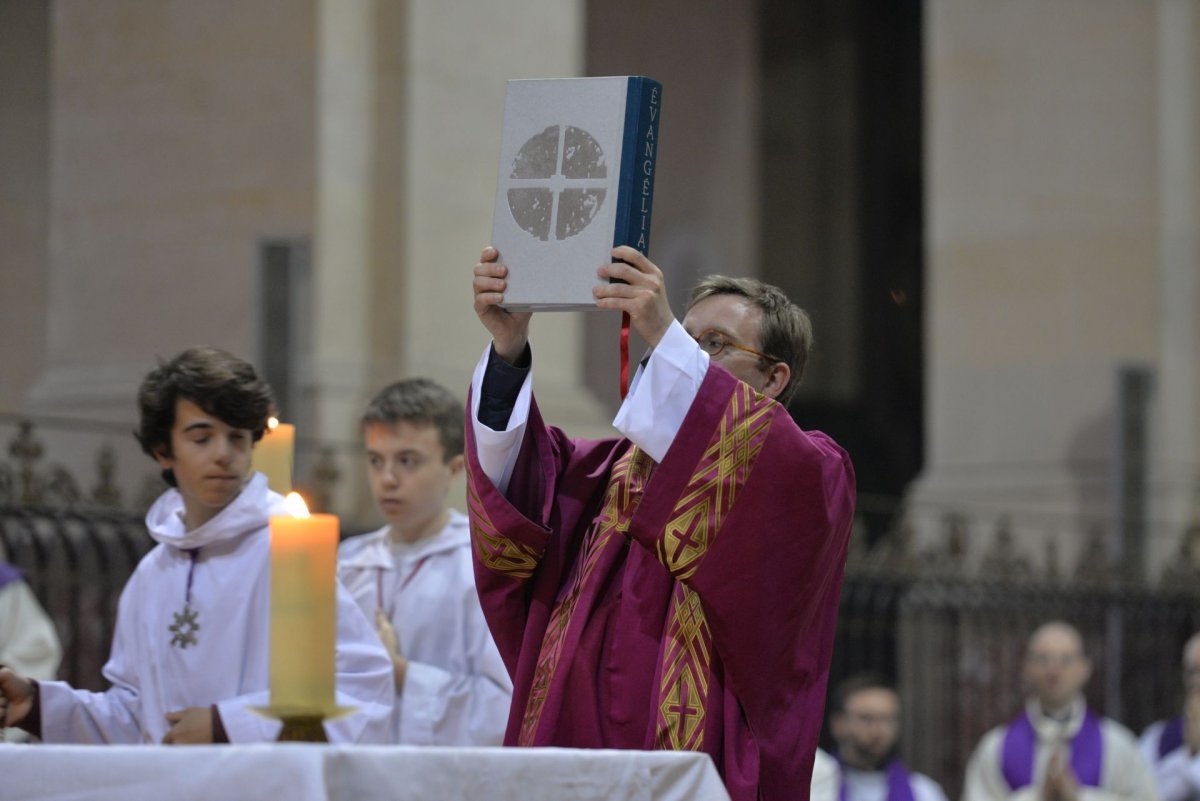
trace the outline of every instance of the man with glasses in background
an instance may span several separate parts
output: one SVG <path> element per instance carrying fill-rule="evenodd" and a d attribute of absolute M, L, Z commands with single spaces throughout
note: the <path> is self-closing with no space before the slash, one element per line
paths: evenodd
<path fill-rule="evenodd" d="M 854 499 L 854 475 L 847 454 L 827 436 L 797 427 L 785 408 L 799 384 L 812 339 L 808 316 L 777 289 L 755 280 L 712 276 L 695 287 L 682 324 L 671 313 L 662 272 L 637 250 L 615 247 L 613 263 L 598 267 L 597 307 L 628 312 L 633 327 L 654 350 L 637 373 L 613 425 L 625 436 L 603 441 L 574 440 L 544 424 L 532 395 L 529 315 L 502 308 L 508 270 L 491 247 L 474 268 L 475 311 L 494 339 L 474 371 L 468 429 L 469 500 L 477 582 L 486 617 L 516 686 L 505 744 L 703 751 L 711 756 L 734 801 L 804 798 L 808 787 L 819 732 Z"/>
<path fill-rule="evenodd" d="M 898 753 L 901 724 L 901 705 L 898 693 L 883 677 L 869 673 L 859 673 L 844 680 L 830 693 L 830 731 L 837 745 L 836 756 L 837 781 L 827 783 L 826 795 L 819 797 L 813 793 L 812 801 L 948 801 L 940 785 L 924 774 L 910 770 Z"/>
<path fill-rule="evenodd" d="M 1153 801 L 1156 797 L 1152 775 L 1131 732 L 1116 721 L 1099 716 L 1089 709 L 1083 690 L 1091 675 L 1092 665 L 1086 654 L 1081 634 L 1072 624 L 1054 620 L 1038 627 L 1028 641 L 1024 672 L 1030 695 L 1023 712 L 1010 724 L 994 728 L 984 736 L 968 763 L 963 801 L 1001 801 L 1006 798 L 1048 801 Z"/>

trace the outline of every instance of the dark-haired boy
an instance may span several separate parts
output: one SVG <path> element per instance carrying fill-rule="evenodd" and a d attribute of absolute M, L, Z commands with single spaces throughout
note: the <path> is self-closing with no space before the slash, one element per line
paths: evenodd
<path fill-rule="evenodd" d="M 393 657 L 396 694 L 392 734 L 394 742 L 405 744 L 500 745 L 511 702 L 512 684 L 487 626 L 475 588 L 467 516 L 446 506 L 448 490 L 463 468 L 464 409 L 449 391 L 427 378 L 400 381 L 382 390 L 369 404 L 361 419 L 372 495 L 387 524 L 380 530 L 344 541 L 339 554 L 340 576 L 363 610 L 374 618 L 381 638 Z"/>
<path fill-rule="evenodd" d="M 250 472 L 250 450 L 263 433 L 271 405 L 271 390 L 248 363 L 218 349 L 195 347 L 149 373 L 139 391 L 140 424 L 137 436 L 145 452 L 158 462 L 172 487 L 148 511 L 146 525 L 159 545 L 144 557 L 122 591 L 110 659 L 102 671 L 112 686 L 102 694 L 75 689 L 62 682 L 34 682 L 0 669 L 0 708 L 7 720 L 50 742 L 169 743 L 247 742 L 275 739 L 280 725 L 250 712 L 248 707 L 268 704 L 270 598 L 269 513 L 280 513 L 280 497 L 267 489 L 265 475 Z M 333 742 L 383 742 L 391 707 L 390 664 L 368 623 L 344 589 L 338 586 L 336 684 L 339 704 L 357 707 L 357 712 L 325 726 Z"/>

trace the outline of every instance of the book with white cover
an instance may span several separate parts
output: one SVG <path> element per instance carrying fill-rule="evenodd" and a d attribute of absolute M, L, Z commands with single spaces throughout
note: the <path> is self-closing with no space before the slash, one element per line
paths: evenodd
<path fill-rule="evenodd" d="M 612 261 L 611 248 L 625 243 L 646 253 L 648 248 L 662 86 L 648 77 L 615 77 L 508 81 L 495 204 L 492 242 L 509 271 L 504 307 L 511 310 L 595 309 L 592 287 L 601 282 L 595 273 L 599 266 Z"/>

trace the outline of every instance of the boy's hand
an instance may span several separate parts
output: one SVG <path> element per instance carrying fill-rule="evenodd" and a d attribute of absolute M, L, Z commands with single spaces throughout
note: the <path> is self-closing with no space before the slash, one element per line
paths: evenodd
<path fill-rule="evenodd" d="M 192 707 L 183 710 L 167 713 L 165 717 L 169 723 L 173 724 L 162 740 L 164 744 L 209 744 L 213 742 L 212 721 L 212 712 L 210 707 Z"/>
<path fill-rule="evenodd" d="M 383 609 L 377 609 L 375 619 L 378 634 L 393 663 L 394 673 L 394 684 L 397 693 L 402 692 L 408 665 L 408 660 L 401 654 L 398 635 Z"/>
<path fill-rule="evenodd" d="M 389 654 L 389 655 L 400 655 L 400 645 L 398 640 L 398 636 L 387 615 L 382 609 L 376 609 L 375 622 L 378 634 Z"/>
<path fill-rule="evenodd" d="M 496 354 L 510 364 L 515 363 L 523 353 L 528 340 L 528 332 L 531 312 L 510 312 L 500 307 L 507 287 L 508 267 L 497 262 L 499 255 L 495 248 L 489 246 L 482 251 L 480 262 L 475 265 L 473 283 L 475 311 L 487 330 L 491 333 Z"/>
<path fill-rule="evenodd" d="M 32 708 L 33 698 L 33 683 L 18 675 L 8 668 L 0 668 L 0 721 L 6 727 L 12 726 L 23 720 L 28 715 Z"/>
<path fill-rule="evenodd" d="M 598 276 L 605 279 L 618 279 L 625 283 L 611 283 L 593 287 L 593 293 L 599 308 L 620 310 L 629 313 L 632 327 L 652 347 L 656 346 L 674 319 L 668 301 L 664 278 L 660 269 L 633 247 L 621 246 L 613 249 L 612 256 L 625 262 L 603 265 L 597 269 Z"/>

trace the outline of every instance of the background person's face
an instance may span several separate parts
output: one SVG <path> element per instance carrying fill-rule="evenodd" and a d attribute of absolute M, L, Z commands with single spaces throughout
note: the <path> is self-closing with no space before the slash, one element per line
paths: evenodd
<path fill-rule="evenodd" d="M 838 744 L 841 758 L 850 766 L 870 769 L 878 767 L 892 752 L 898 740 L 900 727 L 900 703 L 896 693 L 886 688 L 867 688 L 851 694 L 845 701 L 845 709 L 831 719 L 831 731 Z"/>
<path fill-rule="evenodd" d="M 1049 628 L 1037 634 L 1030 644 L 1025 663 L 1026 680 L 1044 708 L 1057 709 L 1069 704 L 1083 688 L 1090 676 L 1091 668 L 1090 663 L 1082 649 L 1082 643 L 1075 633 L 1065 628 Z"/>

